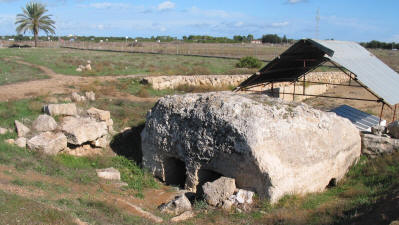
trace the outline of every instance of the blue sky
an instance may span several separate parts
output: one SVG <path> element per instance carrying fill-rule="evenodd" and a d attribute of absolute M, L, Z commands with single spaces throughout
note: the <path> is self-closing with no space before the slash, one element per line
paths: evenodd
<path fill-rule="evenodd" d="M 322 39 L 333 38 L 337 40 L 366 41 L 374 40 L 399 42 L 399 0 L 393 0 L 255 0 L 251 1 L 221 0 L 116 0 L 43 0 L 39 1 L 46 4 L 56 23 L 57 35 L 65 35 L 74 34 L 78 35 L 146 37 L 161 35 L 180 36 L 194 34 L 220 36 L 228 36 L 253 34 L 256 38 L 264 34 L 273 33 L 295 39 L 316 37 L 316 13 L 319 8 L 320 15 L 319 32 L 318 38 Z M 15 15 L 21 11 L 21 7 L 25 5 L 27 1 L 17 0 L 0 0 L 0 35 L 15 34 Z"/>

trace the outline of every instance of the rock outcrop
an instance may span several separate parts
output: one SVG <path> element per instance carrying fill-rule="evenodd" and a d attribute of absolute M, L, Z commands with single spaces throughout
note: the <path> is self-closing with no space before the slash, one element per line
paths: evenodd
<path fill-rule="evenodd" d="M 52 117 L 48 115 L 39 115 L 37 119 L 33 122 L 32 126 L 34 130 L 43 132 L 48 131 L 52 131 L 56 129 L 57 128 L 57 124 L 53 117 Z"/>
<path fill-rule="evenodd" d="M 199 175 L 202 170 L 212 171 L 227 177 L 234 178 L 237 188 L 254 191 L 262 198 L 267 198 L 274 202 L 286 194 L 299 194 L 324 190 L 331 180 L 340 180 L 360 156 L 361 148 L 360 134 L 356 127 L 348 120 L 331 113 L 319 111 L 301 103 L 285 103 L 281 100 L 269 98 L 265 96 L 239 94 L 228 92 L 192 94 L 169 96 L 160 99 L 154 107 L 147 115 L 145 128 L 141 135 L 142 139 L 143 165 L 159 178 L 167 182 L 168 174 L 183 174 L 186 189 L 195 191 L 200 179 Z M 177 168 L 176 159 L 183 164 L 183 168 Z"/>
<path fill-rule="evenodd" d="M 29 148 L 30 149 L 45 152 L 43 153 L 54 155 L 63 150 L 67 148 L 67 140 L 66 136 L 62 133 L 61 132 L 57 133 L 53 133 L 48 131 L 35 136 L 29 140 L 28 140 L 27 144 Z"/>

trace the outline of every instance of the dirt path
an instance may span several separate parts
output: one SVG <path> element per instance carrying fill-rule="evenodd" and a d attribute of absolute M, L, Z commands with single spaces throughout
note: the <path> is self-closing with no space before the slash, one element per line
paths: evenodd
<path fill-rule="evenodd" d="M 74 91 L 78 91 L 75 86 L 89 85 L 94 82 L 98 82 L 111 81 L 120 78 L 135 78 L 142 77 L 142 75 L 113 76 L 84 77 L 78 76 L 58 74 L 49 68 L 47 67 L 29 63 L 18 59 L 13 59 L 7 58 L 6 61 L 10 61 L 40 69 L 45 74 L 49 76 L 49 79 L 22 82 L 18 83 L 0 86 L 0 101 L 5 101 L 17 99 L 31 98 L 33 97 L 50 94 L 50 95 L 57 94 L 68 94 Z M 154 101 L 154 98 L 142 98 L 124 93 L 108 93 L 109 97 L 141 102 L 144 101 Z"/>

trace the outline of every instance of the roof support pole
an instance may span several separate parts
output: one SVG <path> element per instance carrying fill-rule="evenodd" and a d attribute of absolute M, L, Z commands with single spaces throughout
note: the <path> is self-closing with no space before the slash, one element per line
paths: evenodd
<path fill-rule="evenodd" d="M 392 122 L 395 120 L 396 114 L 396 110 L 397 106 L 395 103 L 393 115 Z"/>
<path fill-rule="evenodd" d="M 305 76 L 306 78 L 306 74 L 304 74 L 303 77 L 303 95 L 305 95 L 306 80 Z M 306 68 L 306 60 L 304 60 L 304 68 Z"/>
<path fill-rule="evenodd" d="M 385 104 L 386 103 L 382 102 L 382 105 L 379 118 L 379 125 L 380 125 L 382 118 L 382 116 Z"/>
<path fill-rule="evenodd" d="M 272 97 L 276 97 L 274 95 L 274 84 L 275 83 L 271 82 L 271 87 Z"/>

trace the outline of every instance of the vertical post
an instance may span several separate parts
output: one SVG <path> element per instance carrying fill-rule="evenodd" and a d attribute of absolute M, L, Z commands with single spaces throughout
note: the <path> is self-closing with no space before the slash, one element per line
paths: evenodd
<path fill-rule="evenodd" d="M 305 74 L 303 77 L 303 95 L 305 95 L 305 88 L 306 84 L 305 86 L 306 81 Z M 306 60 L 304 60 L 304 70 L 306 67 Z"/>
<path fill-rule="evenodd" d="M 379 118 L 379 125 L 380 125 L 382 118 L 382 116 L 385 104 L 386 103 L 382 102 L 382 105 Z"/>
<path fill-rule="evenodd" d="M 395 103 L 393 115 L 392 122 L 395 120 L 396 112 L 397 105 Z"/>
<path fill-rule="evenodd" d="M 274 84 L 272 81 L 271 86 L 272 97 L 274 97 Z"/>
<path fill-rule="evenodd" d="M 293 96 L 293 102 L 295 99 L 295 92 L 296 86 L 296 82 L 294 82 Z"/>

